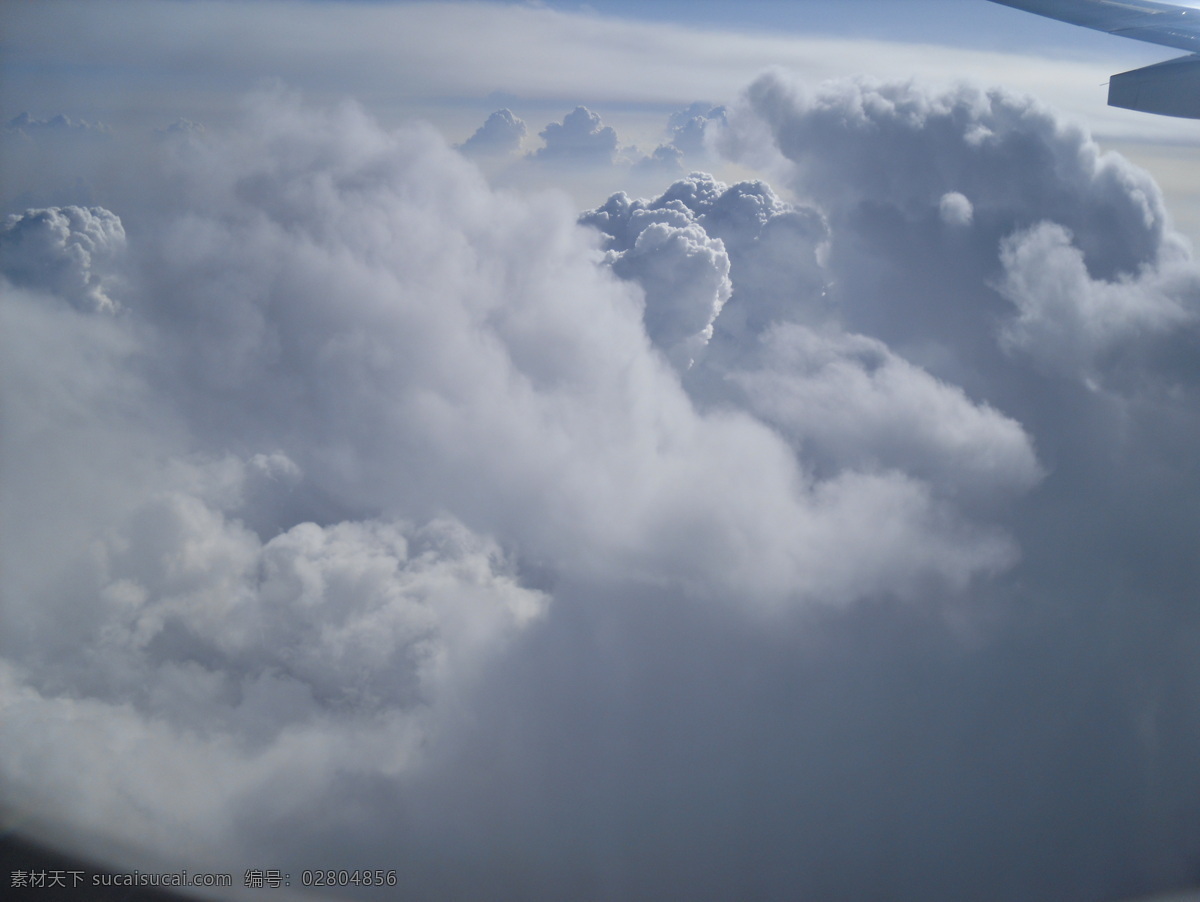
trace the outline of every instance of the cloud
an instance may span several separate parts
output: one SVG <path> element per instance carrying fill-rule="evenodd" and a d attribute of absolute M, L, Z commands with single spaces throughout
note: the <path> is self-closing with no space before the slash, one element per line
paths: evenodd
<path fill-rule="evenodd" d="M 7 131 L 29 137 L 66 133 L 90 136 L 103 136 L 111 132 L 111 128 L 103 123 L 92 123 L 85 120 L 74 120 L 63 114 L 58 114 L 49 119 L 35 119 L 27 112 L 22 112 L 7 122 L 5 127 Z"/>
<path fill-rule="evenodd" d="M 6 723 L 2 741 L 13 781 L 8 803 L 27 800 L 39 814 L 107 834 L 113 816 L 122 818 L 122 838 L 152 849 L 163 829 L 196 842 L 187 855 L 219 866 L 241 805 L 281 780 L 298 788 L 277 799 L 272 817 L 300 811 L 341 775 L 394 773 L 410 766 L 429 737 L 429 711 L 439 703 L 450 705 L 485 661 L 545 606 L 542 593 L 521 588 L 503 570 L 500 550 L 449 520 L 435 521 L 421 528 L 395 523 L 301 524 L 265 543 L 194 496 L 170 494 L 151 497 L 95 551 L 90 581 L 80 580 L 40 615 L 41 624 L 58 628 L 79 609 L 90 613 L 73 631 L 83 635 L 86 653 L 49 662 L 11 653 L 3 666 Z M 39 757 L 24 736 L 53 752 Z M 91 759 L 96 746 L 118 753 Z M 175 814 L 161 808 L 163 798 L 174 799 Z"/>
<path fill-rule="evenodd" d="M 1000 339 L 1008 351 L 1029 353 L 1045 367 L 1073 374 L 1091 375 L 1102 354 L 1117 347 L 1185 331 L 1194 334 L 1200 306 L 1200 271 L 1187 259 L 1165 260 L 1161 266 L 1146 266 L 1136 275 L 1125 274 L 1111 280 L 1091 278 L 1082 252 L 1073 244 L 1071 232 L 1058 224 L 1044 223 L 1006 238 L 1000 254 L 1005 273 L 997 289 L 1018 308 L 1018 316 L 1006 323 Z"/>
<path fill-rule="evenodd" d="M 763 418 L 776 424 L 809 455 L 840 465 L 898 467 L 954 495 L 1008 497 L 1030 488 L 1041 476 L 1031 440 L 1018 423 L 990 408 L 973 404 L 959 388 L 942 383 L 893 353 L 882 343 L 861 335 L 829 334 L 794 324 L 779 324 L 764 337 L 761 360 L 756 367 L 729 374 L 746 393 L 749 404 Z"/>
<path fill-rule="evenodd" d="M 969 199 L 959 192 L 949 192 L 943 195 L 939 204 L 939 211 L 942 219 L 947 225 L 956 226 L 970 226 L 973 216 L 973 207 Z"/>
<path fill-rule="evenodd" d="M 834 300 L 847 326 L 878 338 L 982 396 L 1000 397 L 1013 377 L 996 335 L 1016 313 L 1011 300 L 995 291 L 1005 267 L 1000 250 L 1044 222 L 1069 230 L 1090 279 L 1101 282 L 1156 281 L 1158 269 L 1177 271 L 1188 254 L 1170 230 L 1161 192 L 1148 175 L 1115 153 L 1103 153 L 1087 133 L 1032 100 L 1002 91 L 965 88 L 937 93 L 910 86 L 845 83 L 814 92 L 771 75 L 752 86 L 725 139 L 728 152 L 763 161 L 826 214 L 836 237 L 828 260 Z M 947 203 L 961 213 L 962 203 L 945 199 L 956 194 L 970 200 L 970 224 L 946 223 Z M 1029 404 L 1032 393 L 1014 391 L 1013 404 Z"/>
<path fill-rule="evenodd" d="M 502 634 L 540 614 L 546 600 L 540 591 L 521 589 L 504 570 L 503 553 L 452 520 L 436 520 L 419 529 L 403 523 L 374 521 L 342 522 L 325 527 L 303 522 L 265 542 L 206 499 L 180 490 L 152 493 L 93 548 L 89 580 L 53 601 L 63 612 L 98 601 L 91 617 L 102 626 L 90 654 L 39 673 L 74 695 L 88 695 L 114 702 L 132 702 L 151 718 L 183 719 L 179 726 L 217 728 L 260 741 L 317 712 L 359 717 L 386 710 L 406 711 L 433 703 L 443 681 L 461 678 Z M 242 689 L 268 678 L 294 702 L 271 713 L 239 711 Z M 171 689 L 157 694 L 162 680 L 185 676 L 188 670 L 204 677 L 185 712 Z"/>
<path fill-rule="evenodd" d="M 86 206 L 95 206 L 104 203 L 97 195 L 98 186 L 123 168 L 131 152 L 120 131 L 104 123 L 73 118 L 62 113 L 40 120 L 25 111 L 0 126 L 0 154 L 4 159 L 5 178 L 0 186 L 0 197 L 7 212 L 31 208 Z"/>
<path fill-rule="evenodd" d="M 534 152 L 533 157 L 539 161 L 584 163 L 593 165 L 612 163 L 617 150 L 618 138 L 614 129 L 603 125 L 599 116 L 581 105 L 566 115 L 561 123 L 550 123 L 539 134 L 546 145 Z"/>
<path fill-rule="evenodd" d="M 971 199 L 977 223 L 983 227 L 985 212 L 996 228 L 1012 230 L 1032 225 L 1034 216 L 1070 227 L 1082 242 L 1090 265 L 1104 274 L 1133 270 L 1155 252 L 1165 238 L 1166 218 L 1161 193 L 1148 175 L 1114 153 L 1104 153 L 1081 127 L 1065 122 L 1031 99 L 996 89 L 988 91 L 965 87 L 939 94 L 908 86 L 845 82 L 814 95 L 782 78 L 767 76 L 751 87 L 746 100 L 766 131 L 767 147 L 775 147 L 796 171 L 791 180 L 821 204 L 847 211 L 867 200 L 909 216 L 951 192 Z M 952 155 L 943 167 L 922 166 L 932 153 Z M 868 131 L 887 137 L 887 142 L 866 140 Z M 733 130 L 750 141 L 759 135 L 742 129 Z M 744 145 L 730 151 L 745 154 L 750 150 Z"/>
<path fill-rule="evenodd" d="M 1109 135 L 1194 142 L 1195 129 L 1186 121 L 1138 116 L 1104 107 L 1102 86 L 1126 53 L 1131 67 L 1139 65 L 1136 45 L 1107 44 L 1089 56 L 1036 52 L 1001 53 L 979 46 L 978 34 L 995 22 L 996 11 L 968 7 L 943 17 L 954 21 L 940 47 L 936 34 L 916 42 L 866 40 L 768 28 L 709 27 L 675 22 L 653 22 L 525 4 L 459 3 L 364 4 L 324 6 L 286 0 L 231 6 L 203 2 L 170 12 L 143 0 L 122 0 L 116 13 L 66 1 L 77 28 L 64 33 L 54 17 L 35 7 L 5 10 L 6 24 L 18 50 L 8 81 L 16 91 L 35 97 L 22 106 L 59 110 L 65 78 L 75 97 L 103 107 L 113 95 L 99 87 L 103 77 L 121 77 L 125 111 L 159 109 L 156 96 L 169 89 L 183 116 L 206 121 L 210 92 L 250 88 L 261 79 L 279 77 L 327 100 L 353 95 L 392 120 L 428 112 L 430 101 L 485 97 L 499 87 L 525 99 L 608 109 L 614 104 L 684 105 L 699 97 L 725 103 L 770 63 L 798 72 L 812 84 L 867 73 L 890 80 L 916 79 L 941 84 L 950 79 L 976 79 L 1033 91 Z M 200 65 L 183 72 L 177 65 L 181 48 Z M 112 64 L 114 59 L 130 61 L 146 79 Z M 37 82 L 38 73 L 55 72 L 47 87 Z M 1015 37 L 1012 46 L 1029 49 Z"/>
<path fill-rule="evenodd" d="M 600 209 L 585 214 L 580 221 L 612 230 L 606 261 L 618 276 L 637 282 L 645 293 L 644 321 L 649 339 L 666 351 L 676 364 L 686 369 L 711 338 L 713 324 L 731 293 L 729 257 L 720 238 L 711 238 L 686 208 L 650 207 L 644 202 L 633 203 L 623 194 L 615 195 Z"/>
<path fill-rule="evenodd" d="M 113 312 L 119 305 L 107 294 L 117 274 L 116 265 L 125 248 L 126 236 L 120 219 L 109 211 L 99 207 L 87 208 L 68 206 L 9 215 L 0 227 L 0 271 L 15 285 L 40 289 L 60 297 L 80 309 Z"/>
<path fill-rule="evenodd" d="M 1196 879 L 1198 661 L 1195 448 L 1200 424 L 1191 310 L 1195 264 L 1172 234 L 1154 182 L 1045 108 L 1006 93 L 838 83 L 810 93 L 774 74 L 752 85 L 718 137 L 728 153 L 774 165 L 780 193 L 760 179 L 730 185 L 697 172 L 642 200 L 619 194 L 581 217 L 560 194 L 499 191 L 427 126 L 386 130 L 354 103 L 311 107 L 283 90 L 251 97 L 238 121 L 179 143 L 136 174 L 144 188 L 106 209 L 40 209 L 10 217 L 0 324 L 2 406 L 0 768 L 4 804 L 74 827 L 100 831 L 191 869 L 397 867 L 402 898 L 709 898 L 1100 899 L 1185 886 Z M 568 115 L 548 147 L 574 127 L 592 150 L 617 145 L 587 110 Z M 97 315 L 90 279 L 122 314 Z"/>
<path fill-rule="evenodd" d="M 729 187 L 706 173 L 696 172 L 671 184 L 658 198 L 632 200 L 622 193 L 612 196 L 605 204 L 584 214 L 579 221 L 602 231 L 613 268 L 623 277 L 638 280 L 652 305 L 653 290 L 634 265 L 632 253 L 647 226 L 696 227 L 727 259 L 731 281 L 729 288 L 715 287 L 719 300 L 708 322 L 730 337 L 729 347 L 740 348 L 744 340 L 777 321 L 810 318 L 821 309 L 828 275 L 819 263 L 829 230 L 819 209 L 786 204 L 763 182 L 742 182 Z"/>
<path fill-rule="evenodd" d="M 196 140 L 202 138 L 206 131 L 204 125 L 185 118 L 181 117 L 176 119 L 164 128 L 155 129 L 155 133 L 166 138 L 182 138 L 186 140 Z"/>
<path fill-rule="evenodd" d="M 635 167 L 648 172 L 669 173 L 675 173 L 680 170 L 683 153 L 673 145 L 658 145 L 650 155 L 645 156 L 635 163 Z"/>
<path fill-rule="evenodd" d="M 695 102 L 684 110 L 673 112 L 668 119 L 667 130 L 670 137 L 670 144 L 686 155 L 703 155 L 706 151 L 705 135 L 709 122 L 725 123 L 725 107 L 715 106 L 701 102 Z"/>
<path fill-rule="evenodd" d="M 683 110 L 674 112 L 668 117 L 667 128 L 668 143 L 658 145 L 652 153 L 636 158 L 636 148 L 628 148 L 627 153 L 635 154 L 634 171 L 644 173 L 675 174 L 683 170 L 682 162 L 686 156 L 696 161 L 713 159 L 705 143 L 705 129 L 708 121 L 724 123 L 724 108 L 697 102 Z"/>
<path fill-rule="evenodd" d="M 501 109 L 491 114 L 485 122 L 458 149 L 469 155 L 505 155 L 517 153 L 527 132 L 525 123 L 513 115 L 509 109 Z"/>
<path fill-rule="evenodd" d="M 646 293 L 645 321 L 648 335 L 686 370 L 699 360 L 685 384 L 696 400 L 738 403 L 781 430 L 809 462 L 837 468 L 896 468 L 961 497 L 1001 497 L 1030 488 L 1040 476 L 1031 440 L 1017 422 L 971 402 L 959 388 L 942 383 L 877 340 L 842 330 L 825 298 L 832 273 L 823 265 L 831 233 L 819 209 L 783 203 L 764 182 L 743 182 L 730 187 L 701 172 L 670 185 L 657 199 L 632 200 L 620 193 L 580 218 L 606 235 L 606 261 L 620 277 L 636 282 Z M 739 386 L 741 394 L 727 392 L 730 385 Z"/>

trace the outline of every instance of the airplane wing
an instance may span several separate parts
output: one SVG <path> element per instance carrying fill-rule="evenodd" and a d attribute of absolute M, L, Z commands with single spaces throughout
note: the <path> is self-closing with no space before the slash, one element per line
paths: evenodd
<path fill-rule="evenodd" d="M 1200 119 L 1200 9 L 1152 0 L 991 0 L 996 3 L 1111 34 L 1190 51 L 1190 55 L 1113 76 L 1109 85 L 1109 105 L 1170 116 Z"/>
<path fill-rule="evenodd" d="M 1194 52 L 1200 51 L 1200 10 L 1154 0 L 992 0 L 1003 5 L 1035 13 L 1047 17 L 1117 35 Z"/>

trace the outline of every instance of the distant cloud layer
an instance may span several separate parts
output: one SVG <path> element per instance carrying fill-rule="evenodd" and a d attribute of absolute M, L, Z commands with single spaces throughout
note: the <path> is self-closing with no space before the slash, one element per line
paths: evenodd
<path fill-rule="evenodd" d="M 547 161 L 590 163 L 612 163 L 617 150 L 618 138 L 614 129 L 603 124 L 599 116 L 581 105 L 565 116 L 561 123 L 550 123 L 539 134 L 545 145 L 535 152 L 535 158 Z"/>
<path fill-rule="evenodd" d="M 83 136 L 94 137 L 110 134 L 110 128 L 102 123 L 93 123 L 82 120 L 73 120 L 65 115 L 59 114 L 49 119 L 36 119 L 27 112 L 22 112 L 8 121 L 5 127 L 8 132 L 25 136 L 61 133 L 72 133 Z"/>
<path fill-rule="evenodd" d="M 685 109 L 672 114 L 668 120 L 668 130 L 671 136 L 671 144 L 686 154 L 699 154 L 705 150 L 705 137 L 710 123 L 725 123 L 725 108 L 697 102 Z"/>
<path fill-rule="evenodd" d="M 526 123 L 506 108 L 491 113 L 482 125 L 456 149 L 477 162 L 502 183 L 514 181 L 527 187 L 545 188 L 547 176 L 570 188 L 572 180 L 604 173 L 612 180 L 619 175 L 636 176 L 639 183 L 658 182 L 663 178 L 683 174 L 685 158 L 692 165 L 706 165 L 715 161 L 705 135 L 716 133 L 717 127 L 724 123 L 724 108 L 697 103 L 668 116 L 663 136 L 667 142 L 658 144 L 647 154 L 634 145 L 622 146 L 616 129 L 604 123 L 600 115 L 580 105 L 556 122 L 550 122 L 537 134 L 543 145 L 517 157 L 527 133 Z"/>
<path fill-rule="evenodd" d="M 491 114 L 482 126 L 460 146 L 460 150 L 469 155 L 505 155 L 517 152 L 527 132 L 526 124 L 507 109 L 501 109 Z"/>
<path fill-rule="evenodd" d="M 10 214 L 0 230 L 3 425 L 0 779 L 5 803 L 136 844 L 190 867 L 397 867 L 400 898 L 1097 900 L 1200 881 L 1200 611 L 1196 610 L 1200 418 L 1200 269 L 1172 232 L 1153 180 L 1035 102 L 1003 93 L 838 82 L 812 93 L 776 73 L 757 80 L 729 111 L 701 104 L 671 121 L 678 152 L 711 147 L 772 172 L 791 203 L 764 182 L 669 176 L 655 198 L 614 197 L 581 215 L 556 194 L 501 192 L 427 126 L 386 131 L 353 103 L 320 110 L 281 90 L 255 95 L 235 126 L 164 133 L 162 159 L 124 209 L 59 205 Z M 545 128 L 533 163 L 614 165 L 618 135 L 583 106 Z M 515 153 L 526 126 L 500 110 L 460 148 L 465 154 Z"/>

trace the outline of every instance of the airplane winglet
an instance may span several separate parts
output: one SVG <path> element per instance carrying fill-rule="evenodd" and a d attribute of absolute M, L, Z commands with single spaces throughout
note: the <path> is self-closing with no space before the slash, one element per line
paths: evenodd
<path fill-rule="evenodd" d="M 1154 0 L 990 0 L 996 3 L 1118 36 L 1191 51 L 1189 55 L 1113 76 L 1109 83 L 1108 101 L 1111 106 L 1170 116 L 1200 119 L 1200 10 Z"/>

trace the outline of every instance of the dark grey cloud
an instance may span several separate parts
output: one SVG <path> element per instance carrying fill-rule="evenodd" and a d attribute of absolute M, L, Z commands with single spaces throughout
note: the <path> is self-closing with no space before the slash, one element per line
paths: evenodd
<path fill-rule="evenodd" d="M 9 215 L 0 226 L 0 270 L 14 285 L 44 290 L 81 309 L 112 312 L 118 306 L 109 295 L 112 282 L 119 277 L 117 266 L 126 244 L 126 236 L 120 219 L 109 211 L 99 207 L 87 208 L 68 206 Z"/>
<path fill-rule="evenodd" d="M 601 231 L 616 268 L 631 273 L 628 257 L 646 227 L 654 222 L 697 225 L 703 234 L 719 244 L 728 257 L 732 282 L 732 299 L 715 323 L 716 329 L 730 337 L 730 346 L 736 348 L 774 322 L 819 318 L 825 305 L 823 298 L 828 277 L 819 260 L 830 234 L 822 212 L 814 207 L 799 207 L 782 202 L 767 184 L 757 181 L 727 186 L 706 173 L 696 172 L 671 184 L 658 198 L 633 200 L 621 192 L 596 209 L 585 213 L 580 221 Z"/>
<path fill-rule="evenodd" d="M 642 200 L 619 194 L 579 218 L 558 195 L 499 192 L 427 127 L 385 130 L 354 105 L 317 110 L 280 91 L 252 98 L 242 122 L 175 145 L 126 208 L 30 210 L 7 219 L 0 329 L 2 589 L 0 761 L 4 804 L 131 843 L 189 867 L 397 867 L 400 898 L 790 898 L 1102 902 L 1200 881 L 1200 618 L 1193 603 L 1198 579 L 1196 264 L 1172 234 L 1154 182 L 1037 103 L 999 93 L 845 84 L 809 93 L 771 75 L 751 87 L 718 136 L 728 153 L 774 167 L 791 203 L 761 180 L 728 185 L 697 172 Z M 611 163 L 617 139 L 578 109 L 546 141 Z M 94 280 L 121 316 L 84 301 Z"/>
<path fill-rule="evenodd" d="M 721 238 L 711 238 L 692 211 L 680 204 L 650 204 L 644 201 L 631 201 L 625 194 L 615 195 L 602 207 L 584 214 L 580 222 L 600 228 L 607 236 L 606 261 L 620 277 L 637 282 L 645 293 L 644 321 L 648 337 L 671 357 L 676 365 L 687 369 L 712 336 L 713 324 L 731 293 L 730 260 Z"/>

